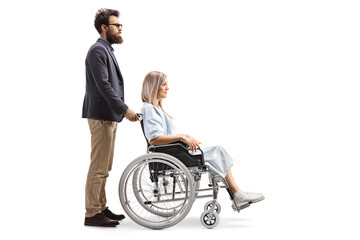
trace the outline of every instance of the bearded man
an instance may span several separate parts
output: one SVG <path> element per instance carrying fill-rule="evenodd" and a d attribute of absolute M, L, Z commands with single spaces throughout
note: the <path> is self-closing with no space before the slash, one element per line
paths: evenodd
<path fill-rule="evenodd" d="M 127 106 L 124 101 L 124 82 L 113 50 L 112 44 L 121 44 L 123 41 L 121 34 L 122 30 L 122 25 L 119 20 L 119 12 L 111 9 L 99 9 L 96 14 L 94 24 L 100 36 L 96 43 L 92 45 L 88 52 L 85 63 L 86 67 L 86 91 L 83 104 L 82 118 L 88 118 L 88 123 L 91 135 L 91 160 L 86 182 L 85 197 L 86 212 L 84 225 L 89 226 L 97 226 L 110 227 L 118 225 L 120 220 L 125 218 L 123 214 L 118 215 L 111 212 L 107 206 L 105 190 L 106 181 L 112 166 L 114 151 L 117 123 L 122 121 L 123 117 L 133 122 L 140 120 L 136 113 Z"/>

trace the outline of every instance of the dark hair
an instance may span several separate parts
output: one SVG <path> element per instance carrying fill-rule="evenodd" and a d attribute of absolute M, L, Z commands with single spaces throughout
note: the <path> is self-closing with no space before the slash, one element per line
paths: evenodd
<path fill-rule="evenodd" d="M 103 33 L 102 32 L 101 27 L 102 24 L 108 25 L 109 23 L 109 17 L 112 16 L 119 17 L 119 13 L 117 10 L 102 8 L 97 11 L 95 16 L 94 25 L 99 34 Z"/>

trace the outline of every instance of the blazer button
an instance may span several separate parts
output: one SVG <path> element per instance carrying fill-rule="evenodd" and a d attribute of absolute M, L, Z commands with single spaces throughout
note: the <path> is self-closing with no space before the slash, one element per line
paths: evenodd
<path fill-rule="evenodd" d="M 121 97 L 121 100 L 124 101 L 124 97 Z"/>

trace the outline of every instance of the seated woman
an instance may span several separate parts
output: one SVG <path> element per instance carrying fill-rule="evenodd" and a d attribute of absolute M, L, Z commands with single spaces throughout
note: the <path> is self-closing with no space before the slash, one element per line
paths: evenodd
<path fill-rule="evenodd" d="M 144 103 L 141 111 L 143 115 L 143 122 L 145 135 L 148 141 L 152 145 L 163 145 L 179 141 L 181 141 L 187 144 L 192 152 L 196 152 L 196 148 L 201 148 L 204 154 L 204 158 L 205 162 L 213 167 L 222 177 L 226 179 L 230 189 L 234 195 L 236 203 L 239 206 L 245 203 L 253 203 L 258 202 L 264 199 L 263 194 L 246 192 L 240 190 L 234 180 L 230 169 L 233 164 L 233 160 L 229 154 L 220 146 L 200 146 L 200 142 L 188 134 L 176 134 L 172 119 L 163 109 L 162 100 L 167 97 L 168 85 L 167 76 L 163 73 L 154 71 L 147 74 L 144 80 L 142 90 L 142 100 Z"/>

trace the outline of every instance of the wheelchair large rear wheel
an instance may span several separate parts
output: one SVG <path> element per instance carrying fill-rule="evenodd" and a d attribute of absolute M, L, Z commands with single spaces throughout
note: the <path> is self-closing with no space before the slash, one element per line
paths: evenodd
<path fill-rule="evenodd" d="M 119 187 L 119 195 L 120 201 L 125 211 L 129 217 L 137 223 L 145 227 L 153 229 L 161 229 L 173 226 L 182 220 L 189 212 L 193 203 L 195 194 L 195 189 L 191 174 L 185 165 L 180 161 L 174 157 L 167 154 L 159 153 L 150 153 L 139 157 L 129 164 L 129 165 L 124 171 L 120 180 Z"/>

